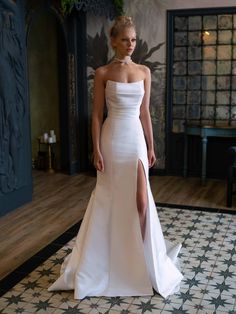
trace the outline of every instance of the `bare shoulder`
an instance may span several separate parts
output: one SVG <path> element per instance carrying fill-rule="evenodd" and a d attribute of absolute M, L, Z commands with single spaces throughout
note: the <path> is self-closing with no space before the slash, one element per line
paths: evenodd
<path fill-rule="evenodd" d="M 144 79 L 146 79 L 150 78 L 150 70 L 147 66 L 140 64 L 136 64 L 136 65 L 138 69 L 138 71 L 142 72 L 142 75 Z"/>
<path fill-rule="evenodd" d="M 143 72 L 143 74 L 144 72 L 146 77 L 150 76 L 150 70 L 147 66 L 143 65 L 140 65 L 141 69 Z"/>
<path fill-rule="evenodd" d="M 95 71 L 95 77 L 98 78 L 102 79 L 104 78 L 106 74 L 108 69 L 107 70 L 107 65 L 102 66 L 98 67 Z"/>

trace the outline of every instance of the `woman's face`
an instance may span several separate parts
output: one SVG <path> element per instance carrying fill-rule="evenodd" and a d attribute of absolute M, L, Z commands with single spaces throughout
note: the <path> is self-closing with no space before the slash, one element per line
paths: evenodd
<path fill-rule="evenodd" d="M 136 44 L 136 33 L 133 27 L 123 27 L 125 28 L 121 29 L 117 36 L 114 38 L 112 38 L 112 45 L 116 53 L 116 56 L 119 57 L 131 56 L 135 48 Z"/>

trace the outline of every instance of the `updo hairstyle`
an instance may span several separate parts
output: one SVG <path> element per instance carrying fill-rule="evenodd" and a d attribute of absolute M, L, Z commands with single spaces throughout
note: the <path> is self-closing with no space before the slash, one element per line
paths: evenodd
<path fill-rule="evenodd" d="M 123 28 L 130 27 L 134 28 L 135 31 L 135 26 L 133 22 L 131 17 L 125 16 L 118 16 L 115 20 L 114 24 L 113 25 L 110 30 L 110 38 L 116 38 L 119 33 Z"/>

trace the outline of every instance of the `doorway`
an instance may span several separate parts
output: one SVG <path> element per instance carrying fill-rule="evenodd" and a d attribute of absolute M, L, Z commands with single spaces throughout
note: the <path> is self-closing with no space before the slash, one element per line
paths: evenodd
<path fill-rule="evenodd" d="M 63 63 L 63 58 L 59 57 L 65 54 L 65 47 L 63 35 L 58 21 L 55 15 L 48 10 L 41 10 L 33 20 L 29 31 L 27 48 L 28 52 L 28 65 L 29 87 L 31 134 L 32 162 L 33 167 L 44 170 L 48 167 L 48 139 L 46 139 L 46 133 L 50 138 L 54 134 L 52 147 L 52 167 L 56 170 L 61 170 L 63 166 L 62 156 L 63 144 L 61 140 L 61 107 L 63 102 L 63 95 L 60 88 L 64 82 L 61 82 Z M 66 89 L 66 85 L 64 85 L 64 94 Z"/>

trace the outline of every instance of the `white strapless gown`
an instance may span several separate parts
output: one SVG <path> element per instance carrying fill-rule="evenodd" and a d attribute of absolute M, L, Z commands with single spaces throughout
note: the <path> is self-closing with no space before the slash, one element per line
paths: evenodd
<path fill-rule="evenodd" d="M 122 83 L 108 80 L 105 91 L 108 110 L 108 116 L 103 125 L 101 135 L 101 149 L 104 159 L 105 169 L 104 173 L 97 172 L 97 184 L 92 194 L 72 252 L 65 260 L 62 266 L 60 277 L 50 286 L 49 291 L 74 289 L 74 299 L 81 299 L 87 296 L 141 296 L 153 294 L 153 288 L 165 298 L 179 289 L 179 284 L 183 277 L 175 265 L 176 260 L 181 244 L 174 245 L 164 240 L 161 226 L 159 221 L 148 178 L 148 164 L 146 144 L 141 123 L 139 117 L 141 104 L 144 93 L 144 82 Z M 148 202 L 145 239 L 143 243 L 136 203 L 137 166 L 139 159 L 143 164 L 147 180 Z"/>

